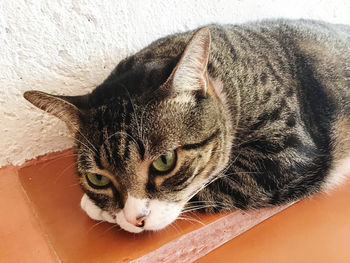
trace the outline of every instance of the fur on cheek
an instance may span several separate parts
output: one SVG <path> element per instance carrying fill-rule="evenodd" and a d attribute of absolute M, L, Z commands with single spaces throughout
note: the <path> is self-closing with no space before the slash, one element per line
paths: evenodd
<path fill-rule="evenodd" d="M 145 227 L 146 230 L 160 230 L 164 228 L 176 220 L 181 213 L 183 207 L 180 205 L 176 203 L 157 200 L 151 200 L 150 203 L 150 208 L 151 212 L 146 222 Z"/>

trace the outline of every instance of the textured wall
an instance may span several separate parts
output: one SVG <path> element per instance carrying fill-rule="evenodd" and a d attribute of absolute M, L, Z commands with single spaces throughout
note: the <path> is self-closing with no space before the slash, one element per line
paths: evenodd
<path fill-rule="evenodd" d="M 64 1 L 16 0 L 16 1 L 0 1 L 0 125 L 0 166 L 8 164 L 21 164 L 26 160 L 45 153 L 69 148 L 72 143 L 64 124 L 34 108 L 21 97 L 25 90 L 36 89 L 57 94 L 77 95 L 88 92 L 101 82 L 121 59 L 127 55 L 138 50 L 155 39 L 170 33 L 192 29 L 200 25 L 213 22 L 226 23 L 234 23 L 263 18 L 279 17 L 320 19 L 333 22 L 350 24 L 350 0 L 306 0 L 282 1 L 270 0 L 258 1 L 238 0 L 226 1 L 202 0 L 182 1 L 178 0 L 166 1 L 89 0 Z"/>

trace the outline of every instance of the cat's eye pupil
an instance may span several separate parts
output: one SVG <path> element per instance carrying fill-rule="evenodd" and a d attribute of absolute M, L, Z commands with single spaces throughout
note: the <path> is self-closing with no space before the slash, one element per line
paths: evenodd
<path fill-rule="evenodd" d="M 94 175 L 96 176 L 97 180 L 101 181 L 102 177 L 102 176 L 98 174 Z"/>
<path fill-rule="evenodd" d="M 176 155 L 175 151 L 171 151 L 167 153 L 159 156 L 152 164 L 152 167 L 155 172 L 166 173 L 170 172 L 175 166 L 176 162 Z"/>
<path fill-rule="evenodd" d="M 161 159 L 164 164 L 168 163 L 167 162 L 167 156 L 165 155 L 161 155 Z"/>

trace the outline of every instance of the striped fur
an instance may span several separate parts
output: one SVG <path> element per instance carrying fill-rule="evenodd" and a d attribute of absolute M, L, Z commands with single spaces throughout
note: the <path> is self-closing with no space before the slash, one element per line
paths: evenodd
<path fill-rule="evenodd" d="M 33 91 L 24 95 L 32 103 L 49 112 L 47 104 L 55 105 L 55 111 L 50 113 L 61 116 L 74 116 L 72 128 L 78 126 L 73 132 L 76 138 L 77 166 L 82 186 L 88 197 L 84 197 L 84 204 L 91 202 L 117 219 L 128 200 L 143 200 L 144 206 L 152 207 L 154 199 L 158 202 L 154 207 L 163 211 L 168 205 L 174 208 L 169 220 L 152 226 L 146 222 L 144 229 L 155 230 L 166 226 L 182 211 L 194 209 L 215 212 L 236 208 L 247 209 L 278 205 L 301 198 L 331 187 L 343 177 L 347 171 L 339 170 L 350 157 L 350 143 L 348 139 L 350 115 L 350 28 L 342 25 L 334 25 L 313 21 L 294 21 L 279 20 L 239 25 L 211 25 L 197 32 L 193 38 L 194 31 L 169 36 L 156 41 L 136 54 L 121 61 L 108 78 L 90 94 L 76 97 L 59 96 L 56 100 L 51 96 L 44 99 Z M 170 150 L 176 150 L 178 158 L 175 168 L 169 173 L 164 175 L 153 174 L 149 168 L 156 157 Z M 87 170 L 109 177 L 113 185 L 107 189 L 94 189 L 87 184 L 85 177 Z M 134 226 L 121 226 L 128 231 L 139 232 Z M 123 218 L 115 223 L 124 222 Z"/>

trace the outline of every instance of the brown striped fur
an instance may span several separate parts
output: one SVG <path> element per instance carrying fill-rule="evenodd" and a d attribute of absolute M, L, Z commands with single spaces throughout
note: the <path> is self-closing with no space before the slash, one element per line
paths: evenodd
<path fill-rule="evenodd" d="M 34 91 L 25 93 L 25 97 L 35 105 L 65 120 L 76 137 L 77 167 L 83 189 L 100 208 L 111 213 L 123 209 L 128 194 L 141 199 L 155 199 L 178 203 L 185 207 L 188 202 L 193 209 L 203 209 L 207 212 L 229 210 L 234 208 L 247 209 L 277 205 L 305 197 L 332 186 L 331 174 L 342 161 L 350 157 L 350 91 L 350 27 L 303 20 L 295 21 L 277 20 L 237 25 L 210 25 L 200 31 L 190 40 L 195 31 L 176 34 L 158 40 L 139 52 L 122 60 L 108 78 L 90 94 L 74 97 L 45 95 Z M 176 150 L 178 158 L 175 168 L 166 175 L 151 174 L 149 167 L 156 157 L 169 150 Z M 97 191 L 87 184 L 84 175 L 87 171 L 102 173 L 113 181 L 113 187 Z M 187 55 L 189 60 L 197 56 L 194 66 L 205 70 L 194 77 L 186 74 L 193 69 L 185 61 Z"/>

